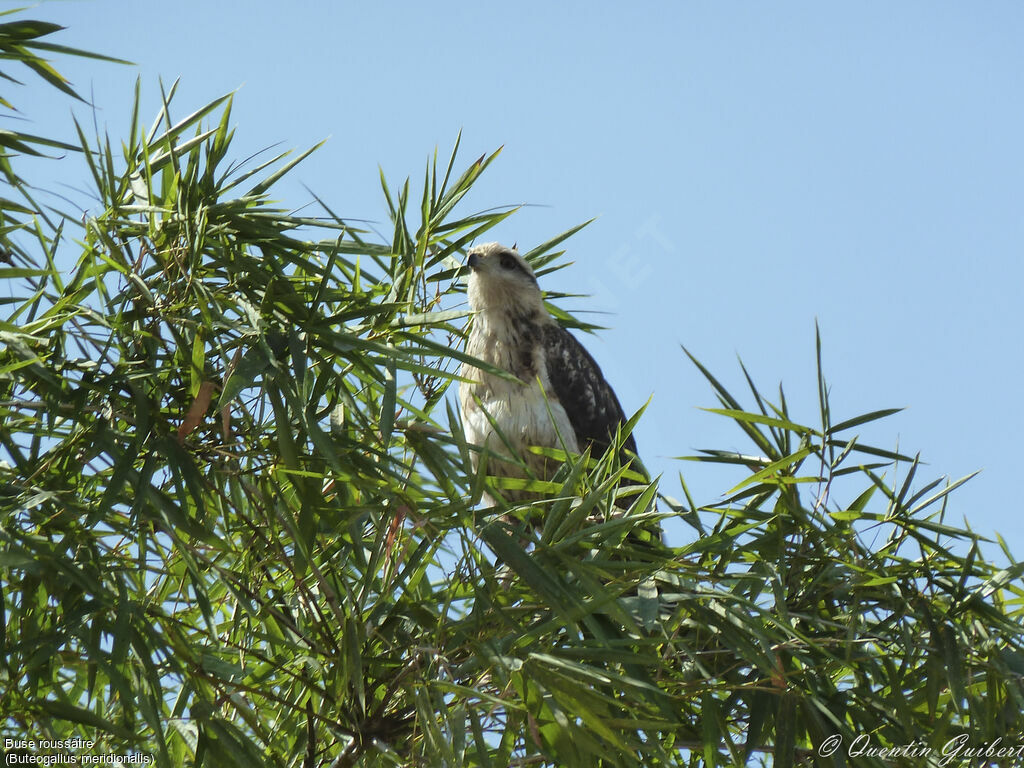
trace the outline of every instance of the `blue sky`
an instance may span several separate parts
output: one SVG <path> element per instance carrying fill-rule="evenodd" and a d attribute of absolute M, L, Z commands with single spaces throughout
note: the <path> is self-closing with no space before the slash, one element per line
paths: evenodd
<path fill-rule="evenodd" d="M 310 201 L 304 183 L 344 216 L 385 222 L 377 165 L 393 180 L 418 179 L 436 146 L 444 157 L 463 131 L 463 163 L 504 144 L 503 153 L 474 191 L 464 212 L 505 204 L 532 203 L 501 226 L 495 238 L 528 248 L 590 217 L 598 219 L 567 243 L 574 265 L 549 279 L 548 289 L 591 295 L 565 305 L 609 329 L 585 340 L 630 411 L 654 397 L 636 436 L 647 466 L 666 475 L 664 491 L 677 496 L 680 470 L 700 503 L 714 502 L 739 477 L 672 459 L 700 448 L 750 449 L 735 426 L 698 408 L 717 403 L 679 347 L 684 344 L 737 395 L 745 390 L 738 355 L 765 392 L 783 382 L 794 418 L 815 424 L 814 325 L 820 323 L 836 419 L 896 405 L 908 410 L 862 432 L 862 440 L 923 457 L 922 478 L 984 471 L 953 496 L 949 517 L 987 535 L 1000 531 L 1018 556 L 1024 551 L 1024 521 L 1011 489 L 1019 470 L 1020 404 L 1024 216 L 1024 5 L 1008 2 L 720 3 L 576 3 L 550 4 L 176 2 L 172 5 L 114 0 L 65 0 L 36 6 L 29 14 L 68 26 L 58 41 L 132 60 L 134 67 L 73 60 L 59 67 L 97 106 L 96 120 L 115 138 L 125 135 L 134 80 L 141 74 L 147 114 L 156 115 L 160 79 L 180 78 L 179 115 L 234 90 L 238 156 L 275 144 L 298 148 L 331 138 L 277 195 L 290 206 Z M 58 98 L 30 103 L 13 93 L 39 134 L 70 136 L 70 104 Z M 63 181 L 86 187 L 85 167 L 70 177 Z"/>

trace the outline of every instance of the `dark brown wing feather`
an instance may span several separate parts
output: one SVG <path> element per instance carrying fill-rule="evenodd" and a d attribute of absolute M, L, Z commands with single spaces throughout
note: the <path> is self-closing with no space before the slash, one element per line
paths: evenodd
<path fill-rule="evenodd" d="M 581 450 L 590 443 L 594 455 L 599 456 L 607 450 L 619 424 L 625 421 L 623 410 L 614 392 L 604 377 L 596 361 L 570 332 L 555 323 L 544 325 L 543 342 L 548 376 L 555 395 L 567 414 Z M 628 435 L 623 448 L 635 455 L 637 451 L 634 436 Z M 632 457 L 622 456 L 624 462 Z"/>
<path fill-rule="evenodd" d="M 548 378 L 555 395 L 567 414 L 581 451 L 591 444 L 592 455 L 599 456 L 606 452 L 619 425 L 625 422 L 625 417 L 618 399 L 593 358 L 572 334 L 555 323 L 544 325 L 542 337 Z M 660 524 L 655 521 L 644 525 L 629 536 L 645 544 L 664 540 Z M 646 472 L 635 458 L 637 453 L 636 443 L 631 433 L 623 442 L 623 450 L 619 457 L 622 464 L 632 462 L 633 469 L 646 476 Z M 615 503 L 619 508 L 628 509 L 640 493 L 634 493 L 619 497 Z"/>

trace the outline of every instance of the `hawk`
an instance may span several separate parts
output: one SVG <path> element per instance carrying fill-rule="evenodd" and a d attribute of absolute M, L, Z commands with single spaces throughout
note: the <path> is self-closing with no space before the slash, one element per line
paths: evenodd
<path fill-rule="evenodd" d="M 507 456 L 510 449 L 525 462 L 530 474 L 548 480 L 557 468 L 550 459 L 527 451 L 528 446 L 560 448 L 569 453 L 579 453 L 589 446 L 596 457 L 604 454 L 625 418 L 622 407 L 594 359 L 569 331 L 560 326 L 546 310 L 534 271 L 516 250 L 494 242 L 472 247 L 468 253 L 468 301 L 473 313 L 465 352 L 515 377 L 516 381 L 487 372 L 465 362 L 462 367 L 459 398 L 466 441 Z M 510 461 L 491 460 L 487 469 L 494 476 L 523 477 L 522 466 Z M 502 495 L 512 503 L 537 498 L 535 494 L 510 489 Z M 636 442 L 631 434 L 623 442 L 623 464 L 636 456 Z M 474 453 L 474 470 L 480 461 Z"/>

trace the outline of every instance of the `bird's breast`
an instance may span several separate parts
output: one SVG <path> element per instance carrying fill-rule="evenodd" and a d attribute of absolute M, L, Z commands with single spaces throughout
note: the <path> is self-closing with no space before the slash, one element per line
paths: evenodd
<path fill-rule="evenodd" d="M 463 365 L 461 376 L 471 381 L 460 383 L 460 401 L 467 441 L 479 445 L 499 445 L 496 428 L 519 452 L 531 445 L 565 448 L 570 451 L 578 451 L 574 433 L 565 410 L 558 401 L 550 385 L 543 352 L 541 329 L 538 324 L 524 320 L 515 323 L 510 317 L 499 323 L 479 313 L 465 348 L 468 354 L 513 375 L 518 380 L 512 380 L 482 370 L 467 363 Z"/>

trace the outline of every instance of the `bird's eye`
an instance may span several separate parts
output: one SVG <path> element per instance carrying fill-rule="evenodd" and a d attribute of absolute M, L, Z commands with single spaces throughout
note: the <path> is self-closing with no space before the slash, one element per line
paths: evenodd
<path fill-rule="evenodd" d="M 503 253 L 500 258 L 500 262 L 502 269 L 511 270 L 518 268 L 518 264 L 511 254 Z"/>

